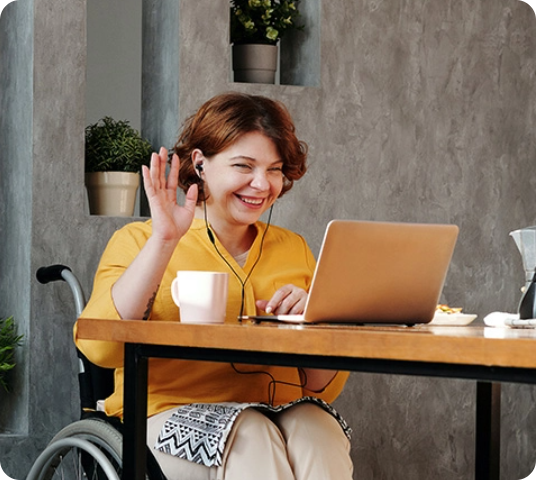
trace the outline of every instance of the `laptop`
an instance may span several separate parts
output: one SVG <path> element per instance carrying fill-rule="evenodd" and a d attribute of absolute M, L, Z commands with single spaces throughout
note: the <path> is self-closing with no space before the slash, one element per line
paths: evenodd
<path fill-rule="evenodd" d="M 344 323 L 367 324 L 381 323 L 410 325 L 428 323 L 434 316 L 458 235 L 459 227 L 452 225 L 340 220 L 332 220 L 327 227 L 303 315 L 288 315 L 248 316 L 243 318 L 255 320 L 275 320 L 300 323 Z"/>

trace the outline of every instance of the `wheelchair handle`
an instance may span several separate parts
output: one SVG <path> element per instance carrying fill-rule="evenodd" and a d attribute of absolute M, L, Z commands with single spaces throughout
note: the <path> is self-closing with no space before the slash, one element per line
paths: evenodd
<path fill-rule="evenodd" d="M 70 267 L 60 264 L 45 266 L 39 268 L 36 273 L 36 278 L 40 283 L 45 284 L 56 281 L 65 281 L 62 275 L 63 271 L 66 270 L 71 271 Z"/>
<path fill-rule="evenodd" d="M 86 301 L 85 296 L 79 281 L 68 266 L 57 264 L 56 265 L 44 266 L 39 268 L 36 273 L 36 277 L 39 282 L 43 284 L 58 281 L 65 281 L 71 289 L 75 303 L 77 317 L 79 317 L 85 305 Z"/>

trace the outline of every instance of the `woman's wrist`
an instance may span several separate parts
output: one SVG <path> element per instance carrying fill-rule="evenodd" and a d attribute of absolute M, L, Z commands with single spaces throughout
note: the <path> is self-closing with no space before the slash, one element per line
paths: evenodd
<path fill-rule="evenodd" d="M 122 318 L 135 319 L 148 319 L 165 271 L 178 241 L 165 241 L 152 235 L 147 241 L 137 256 L 112 287 L 112 297 L 116 309 Z"/>
<path fill-rule="evenodd" d="M 169 255 L 170 259 L 172 254 L 179 242 L 181 238 L 180 236 L 172 237 L 162 237 L 154 232 L 148 239 L 143 249 L 154 249 L 156 254 L 163 256 Z"/>

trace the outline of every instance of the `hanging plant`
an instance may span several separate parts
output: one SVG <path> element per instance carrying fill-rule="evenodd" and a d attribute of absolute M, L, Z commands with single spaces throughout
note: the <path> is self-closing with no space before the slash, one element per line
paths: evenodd
<path fill-rule="evenodd" d="M 0 384 L 4 389 L 5 391 L 9 391 L 8 373 L 16 366 L 14 359 L 14 355 L 16 347 L 21 345 L 21 341 L 24 335 L 17 335 L 16 328 L 13 317 L 5 319 L 0 318 Z"/>

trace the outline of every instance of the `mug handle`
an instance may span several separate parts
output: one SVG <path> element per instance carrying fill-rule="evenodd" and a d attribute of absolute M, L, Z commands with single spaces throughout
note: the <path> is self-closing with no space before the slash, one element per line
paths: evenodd
<path fill-rule="evenodd" d="M 172 298 L 175 304 L 180 307 L 178 291 L 178 277 L 174 278 L 171 284 L 171 292 Z"/>

